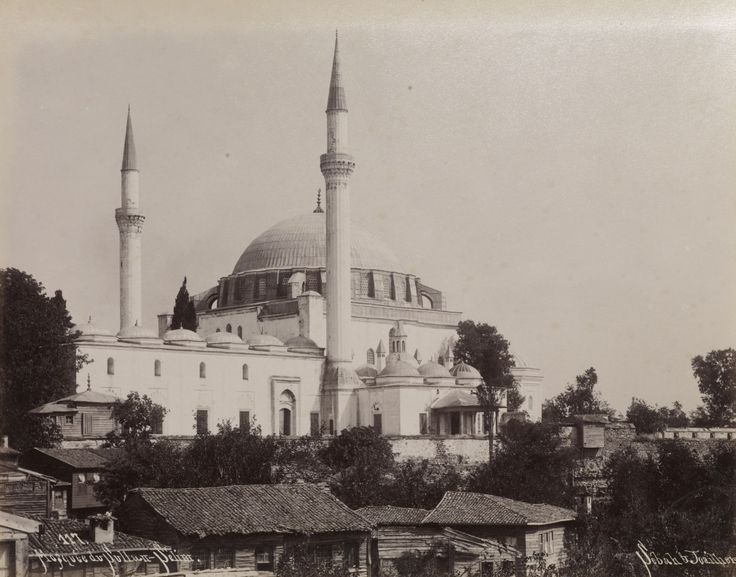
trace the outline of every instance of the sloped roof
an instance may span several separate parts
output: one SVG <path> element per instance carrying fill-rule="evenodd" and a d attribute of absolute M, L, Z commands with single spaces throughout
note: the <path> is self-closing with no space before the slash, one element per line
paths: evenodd
<path fill-rule="evenodd" d="M 45 519 L 41 521 L 44 529 L 40 534 L 31 535 L 29 539 L 31 547 L 31 557 L 33 557 L 33 550 L 39 550 L 46 554 L 71 555 L 93 553 L 105 553 L 106 549 L 113 552 L 118 551 L 150 550 L 158 548 L 169 550 L 169 547 L 154 541 L 120 532 L 115 527 L 113 543 L 95 543 L 88 527 L 84 520 L 70 519 Z M 84 543 L 75 540 L 73 544 L 60 539 L 60 535 L 70 534 L 75 532 Z"/>
<path fill-rule="evenodd" d="M 97 469 L 104 468 L 109 460 L 113 458 L 119 450 L 115 449 L 70 448 L 35 448 L 34 450 L 73 467 L 80 469 Z"/>
<path fill-rule="evenodd" d="M 129 492 L 128 500 L 137 495 L 141 498 L 174 529 L 181 534 L 202 536 L 211 535 L 274 533 L 291 533 L 304 534 L 349 531 L 369 531 L 370 527 L 364 519 L 330 494 L 315 485 L 300 484 L 296 485 L 236 485 L 217 487 L 170 489 L 140 488 Z"/>
<path fill-rule="evenodd" d="M 57 402 L 50 402 L 28 411 L 29 414 L 69 414 L 78 413 L 77 409 L 68 405 Z"/>
<path fill-rule="evenodd" d="M 493 495 L 450 491 L 446 493 L 442 500 L 437 506 L 424 520 L 423 524 L 460 525 L 510 525 L 517 526 L 550 524 L 575 519 L 577 514 L 569 509 L 546 504 L 534 504 L 501 497 Z"/>
<path fill-rule="evenodd" d="M 433 403 L 431 407 L 434 410 L 445 408 L 472 407 L 480 407 L 480 403 L 477 396 L 473 395 L 466 391 L 460 390 L 452 390 Z"/>
<path fill-rule="evenodd" d="M 390 506 L 366 506 L 355 511 L 368 520 L 373 526 L 388 525 L 419 525 L 422 521 L 430 512 L 430 510 L 417 508 L 409 508 Z"/>
<path fill-rule="evenodd" d="M 82 392 L 59 399 L 53 402 L 59 404 L 67 402 L 80 403 L 107 404 L 112 404 L 118 399 L 113 395 L 107 394 L 92 390 L 88 388 Z"/>

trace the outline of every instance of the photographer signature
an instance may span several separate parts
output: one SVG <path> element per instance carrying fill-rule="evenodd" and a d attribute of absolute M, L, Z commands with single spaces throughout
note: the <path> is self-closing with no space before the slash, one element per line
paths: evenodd
<path fill-rule="evenodd" d="M 732 556 L 720 556 L 711 552 L 695 550 L 686 550 L 673 552 L 656 552 L 647 548 L 640 540 L 637 544 L 636 556 L 644 565 L 649 577 L 653 577 L 650 567 L 663 566 L 711 565 L 730 566 L 736 566 L 736 557 Z"/>

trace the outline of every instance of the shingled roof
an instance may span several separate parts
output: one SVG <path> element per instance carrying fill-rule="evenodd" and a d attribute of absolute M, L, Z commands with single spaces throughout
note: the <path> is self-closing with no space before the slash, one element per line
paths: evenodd
<path fill-rule="evenodd" d="M 78 448 L 36 448 L 33 450 L 78 469 L 98 469 L 103 468 L 107 465 L 108 461 L 119 453 L 120 449 Z"/>
<path fill-rule="evenodd" d="M 123 506 L 123 512 L 137 497 L 143 500 L 174 529 L 181 534 L 198 536 L 235 534 L 282 533 L 306 534 L 351 531 L 370 531 L 367 521 L 330 494 L 315 485 L 298 484 L 294 485 L 237 485 L 217 487 L 170 489 L 142 488 L 131 491 Z"/>
<path fill-rule="evenodd" d="M 421 524 L 422 520 L 430 513 L 430 510 L 417 508 L 409 508 L 390 506 L 367 506 L 356 510 L 356 511 L 370 522 L 373 526 L 390 525 L 416 525 Z"/>
<path fill-rule="evenodd" d="M 534 504 L 486 494 L 459 492 L 447 492 L 440 503 L 424 520 L 423 524 L 456 525 L 511 525 L 515 526 L 536 525 L 543 525 L 576 519 L 576 513 L 572 510 L 546 504 Z"/>
<path fill-rule="evenodd" d="M 89 527 L 84 520 L 68 519 L 61 520 L 45 519 L 41 521 L 44 530 L 29 536 L 32 557 L 35 550 L 48 554 L 71 555 L 93 553 L 103 553 L 107 551 L 138 551 L 158 549 L 169 549 L 169 547 L 160 543 L 115 530 L 113 543 L 94 543 Z M 71 534 L 77 534 L 80 540 L 63 539 L 59 536 L 67 536 Z"/>

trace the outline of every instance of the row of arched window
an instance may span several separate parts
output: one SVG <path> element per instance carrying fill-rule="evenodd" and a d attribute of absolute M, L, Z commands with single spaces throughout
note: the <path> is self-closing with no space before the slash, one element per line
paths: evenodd
<path fill-rule="evenodd" d="M 112 356 L 107 359 L 107 375 L 115 375 L 115 360 Z M 154 362 L 154 376 L 159 377 L 162 373 L 162 362 L 157 359 Z M 200 362 L 199 367 L 199 374 L 200 378 L 206 378 L 206 362 Z M 242 364 L 242 380 L 248 380 L 249 376 L 249 369 L 247 364 Z"/>
<path fill-rule="evenodd" d="M 237 329 L 237 336 L 242 339 L 243 337 L 243 331 L 242 326 L 238 326 Z M 228 323 L 226 326 L 225 331 L 229 333 L 232 333 L 232 325 Z M 217 327 L 216 332 L 220 332 L 222 331 L 218 328 Z"/>

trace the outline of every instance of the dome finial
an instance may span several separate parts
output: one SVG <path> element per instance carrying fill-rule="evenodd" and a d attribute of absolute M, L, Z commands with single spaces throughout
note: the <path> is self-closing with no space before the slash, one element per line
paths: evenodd
<path fill-rule="evenodd" d="M 324 211 L 321 206 L 321 188 L 318 188 L 317 195 L 317 205 L 313 212 L 314 213 L 324 213 Z"/>

